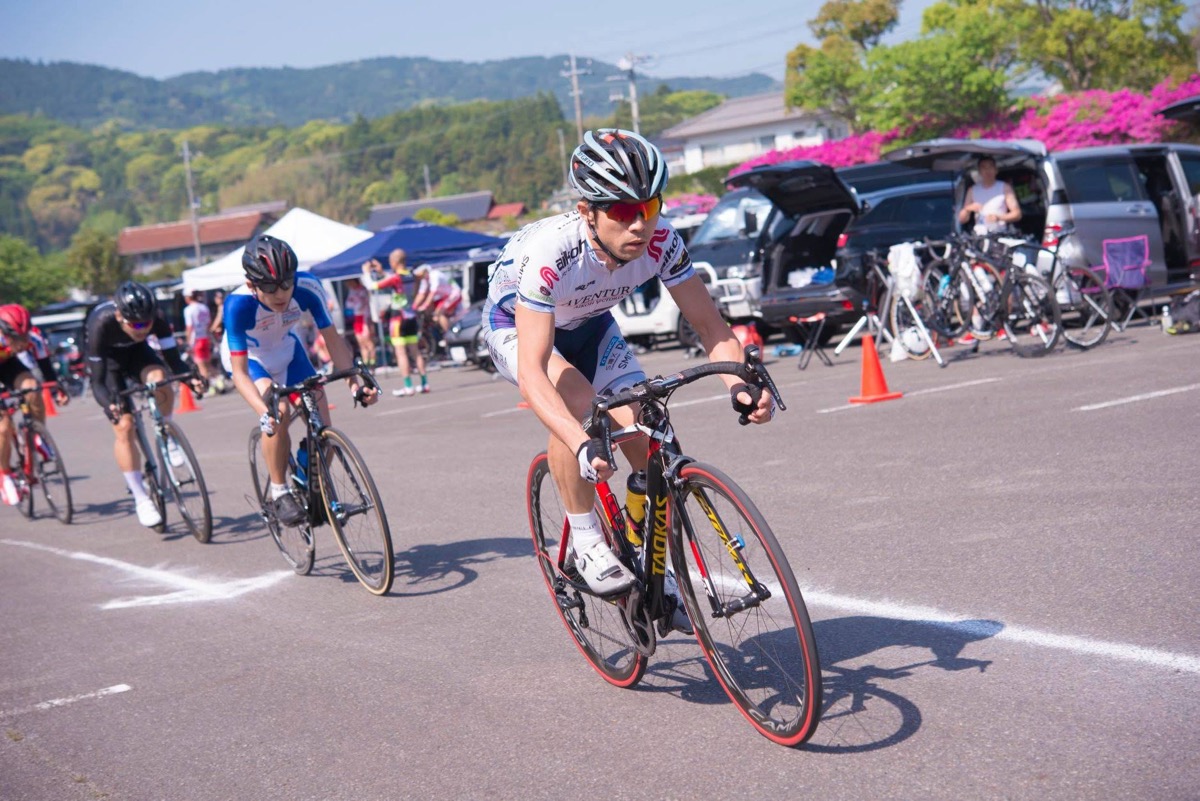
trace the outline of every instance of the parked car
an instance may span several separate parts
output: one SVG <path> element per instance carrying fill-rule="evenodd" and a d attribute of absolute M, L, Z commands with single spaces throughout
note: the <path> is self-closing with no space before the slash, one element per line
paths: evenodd
<path fill-rule="evenodd" d="M 759 316 L 758 302 L 761 291 L 762 266 L 760 248 L 763 221 L 768 218 L 772 209 L 771 201 L 752 187 L 731 186 L 731 190 L 721 197 L 688 244 L 689 255 L 698 270 L 702 270 L 711 294 L 718 303 L 725 318 L 732 323 L 755 322 Z"/>
<path fill-rule="evenodd" d="M 482 309 L 486 298 L 472 304 L 459 320 L 452 324 L 445 337 L 448 352 L 452 361 L 461 364 L 468 363 L 476 366 L 492 374 L 496 369 L 482 335 Z"/>
<path fill-rule="evenodd" d="M 1200 146 L 1168 144 L 1096 147 L 1049 153 L 1042 143 L 1033 140 L 1011 141 L 939 139 L 914 144 L 885 154 L 886 159 L 909 166 L 954 171 L 957 209 L 972 180 L 971 169 L 982 154 L 995 157 L 1001 179 L 1013 186 L 1024 216 L 1017 226 L 1019 233 L 1054 243 L 1058 231 L 1073 226 L 1076 232 L 1067 262 L 1092 266 L 1103 263 L 1103 240 L 1147 236 L 1151 263 L 1147 276 L 1152 288 L 1188 282 L 1200 267 Z"/>

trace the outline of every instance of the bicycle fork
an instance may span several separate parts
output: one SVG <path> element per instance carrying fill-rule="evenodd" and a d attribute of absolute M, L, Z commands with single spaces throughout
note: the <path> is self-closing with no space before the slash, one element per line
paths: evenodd
<path fill-rule="evenodd" d="M 740 533 L 731 533 L 710 502 L 702 489 L 696 488 L 690 492 L 705 514 L 740 573 L 749 591 L 724 603 L 720 602 L 714 581 L 708 569 L 699 547 L 692 522 L 686 515 L 682 516 L 689 544 L 702 578 L 710 605 L 712 618 L 728 618 L 738 613 L 758 606 L 772 596 L 768 587 L 757 580 L 742 554 L 745 547 L 745 540 Z"/>

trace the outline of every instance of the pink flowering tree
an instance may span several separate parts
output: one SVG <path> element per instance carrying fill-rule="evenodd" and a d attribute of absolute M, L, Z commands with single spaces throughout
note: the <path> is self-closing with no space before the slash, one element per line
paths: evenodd
<path fill-rule="evenodd" d="M 665 198 L 664 203 L 667 209 L 673 209 L 684 207 L 688 209 L 693 213 L 708 213 L 717 202 L 717 197 L 707 194 L 684 193 Z"/>
<path fill-rule="evenodd" d="M 1099 90 L 1032 98 L 1015 109 L 1012 118 L 999 117 L 949 131 L 944 134 L 952 138 L 1039 139 L 1051 150 L 1063 150 L 1098 145 L 1163 142 L 1185 135 L 1184 127 L 1157 114 L 1158 110 L 1192 96 L 1200 95 L 1200 75 L 1194 75 L 1176 86 L 1165 80 L 1145 95 L 1126 89 L 1111 92 Z M 770 152 L 734 167 L 730 172 L 731 176 L 756 166 L 800 159 L 811 159 L 836 167 L 876 161 L 885 149 L 911 140 L 912 132 L 897 129 L 886 132 L 870 132 L 814 146 Z"/>

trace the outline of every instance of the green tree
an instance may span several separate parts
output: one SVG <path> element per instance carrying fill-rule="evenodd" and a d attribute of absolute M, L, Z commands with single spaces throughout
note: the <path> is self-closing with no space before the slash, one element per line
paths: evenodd
<path fill-rule="evenodd" d="M 1195 51 L 1183 26 L 1188 6 L 1178 0 L 1017 0 L 1004 0 L 998 4 L 1010 15 L 1012 25 L 1020 34 L 1020 56 L 1025 63 L 1058 82 L 1068 92 L 1092 89 L 1118 90 L 1123 87 L 1146 92 L 1168 75 L 1182 79 L 1196 67 Z"/>
<path fill-rule="evenodd" d="M 854 133 L 861 131 L 863 110 L 871 105 L 871 99 L 863 92 L 868 80 L 868 54 L 879 45 L 881 38 L 896 26 L 899 16 L 899 0 L 828 0 L 809 26 L 820 46 L 799 45 L 788 54 L 784 96 L 788 105 L 815 111 L 828 111 L 844 120 Z"/>
<path fill-rule="evenodd" d="M 442 226 L 451 227 L 458 225 L 460 221 L 456 214 L 450 213 L 444 213 L 435 208 L 429 207 L 418 209 L 413 218 L 420 221 Z"/>
<path fill-rule="evenodd" d="M 49 264 L 33 246 L 21 239 L 7 235 L 0 235 L 0 298 L 6 303 L 20 303 L 32 311 L 65 296 L 68 286 L 65 273 Z"/>
<path fill-rule="evenodd" d="M 95 229 L 83 228 L 75 235 L 67 252 L 66 261 L 77 284 L 97 295 L 110 294 L 123 281 L 129 278 L 132 272 L 130 266 L 120 257 L 115 237 Z"/>
<path fill-rule="evenodd" d="M 923 37 L 891 47 L 878 47 L 869 54 L 867 74 L 862 86 L 863 94 L 876 100 L 863 108 L 861 118 L 868 128 L 883 130 L 910 127 L 914 137 L 934 135 L 947 129 L 1004 114 L 1011 107 L 1010 81 L 1022 73 L 1016 52 L 1018 40 L 1009 15 L 992 0 L 953 0 L 930 7 L 925 14 Z"/>

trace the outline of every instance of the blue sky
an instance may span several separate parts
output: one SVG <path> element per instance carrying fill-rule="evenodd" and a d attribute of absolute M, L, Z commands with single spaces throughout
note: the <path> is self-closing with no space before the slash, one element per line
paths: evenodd
<path fill-rule="evenodd" d="M 278 0 L 204 0 L 186 5 L 165 0 L 0 0 L 0 57 L 99 64 L 155 78 L 235 67 L 313 67 L 378 56 L 424 56 L 445 60 L 478 61 L 523 56 L 544 56 L 570 52 L 614 63 L 626 52 L 657 57 L 641 69 L 653 76 L 734 76 L 758 71 L 782 79 L 786 52 L 798 42 L 812 40 L 806 24 L 818 11 L 822 3 L 768 0 L 753 4 L 718 0 L 677 0 L 673 3 L 583 2 L 568 0 L 462 0 L 456 3 L 408 3 L 379 0 L 342 0 L 314 12 L 310 3 Z M 921 11 L 934 0 L 904 0 L 900 25 L 893 39 L 909 38 L 918 32 Z"/>

